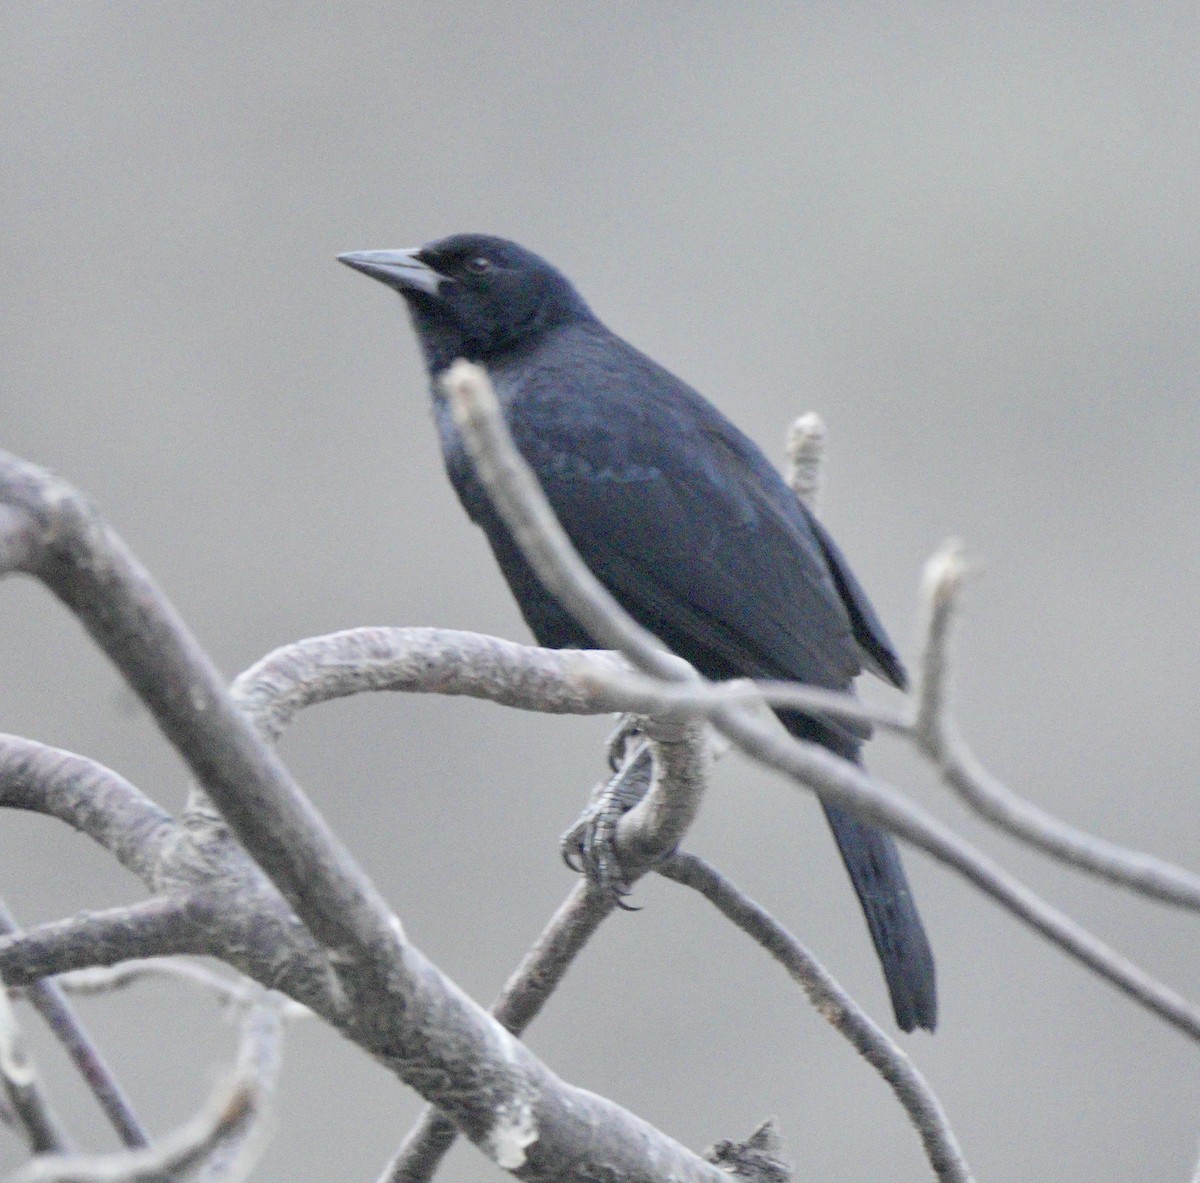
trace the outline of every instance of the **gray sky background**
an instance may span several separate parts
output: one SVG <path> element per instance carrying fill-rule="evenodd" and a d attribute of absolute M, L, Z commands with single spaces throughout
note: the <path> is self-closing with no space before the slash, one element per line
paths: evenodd
<path fill-rule="evenodd" d="M 904 652 L 911 654 L 920 564 L 950 534 L 978 561 L 957 650 L 960 722 L 982 757 L 1012 785 L 1080 826 L 1197 866 L 1200 521 L 1200 296 L 1200 10 L 1193 4 L 356 3 L 350 5 L 19 3 L 0 5 L 3 312 L 0 316 L 0 445 L 54 469 L 89 493 L 158 579 L 230 677 L 282 642 L 355 624 L 432 624 L 528 637 L 483 544 L 457 506 L 440 468 L 419 358 L 397 299 L 333 262 L 340 250 L 414 245 L 462 229 L 514 236 L 562 266 L 607 323 L 706 393 L 776 456 L 791 417 L 817 408 L 831 431 L 823 511 Z M 679 888 L 653 881 L 637 889 L 642 911 L 610 922 L 528 1040 L 564 1077 L 618 1100 L 698 1150 L 776 1113 L 802 1179 L 923 1179 L 923 1158 L 890 1095 L 767 960 Z M 283 749 L 298 777 L 401 913 L 412 939 L 479 999 L 490 998 L 571 883 L 555 845 L 600 770 L 605 721 L 523 717 L 484 704 L 381 696 L 324 707 L 299 720 Z M 911 874 L 940 964 L 942 1028 L 905 1043 L 938 1090 L 980 1180 L 1187 1180 L 1198 1149 L 1196 1051 L 925 858 L 909 854 Z M 789 924 L 876 1015 L 891 1021 L 861 918 L 812 800 L 729 757 L 690 841 Z M 135 702 L 64 611 L 27 580 L 0 587 L 0 727 L 99 758 L 175 808 L 186 778 Z M 373 1179 L 419 1109 L 413 1094 L 315 1023 L 291 1039 L 279 1130 L 259 1179 Z M 1038 861 L 974 821 L 899 747 L 880 739 L 869 762 L 1183 994 L 1200 995 L 1195 922 Z M 142 1110 L 162 1130 L 194 1110 L 230 1040 L 213 1006 L 163 988 L 87 1007 Z M 139 886 L 56 823 L 6 814 L 0 827 L 0 889 L 25 924 L 141 897 Z M 58 1083 L 60 1102 L 100 1146 L 111 1144 L 77 1089 Z M 498 1179 L 502 1174 L 467 1147 L 445 1169 L 447 1181 Z M 0 1168 L 18 1161 L 12 1139 L 0 1139 Z"/>

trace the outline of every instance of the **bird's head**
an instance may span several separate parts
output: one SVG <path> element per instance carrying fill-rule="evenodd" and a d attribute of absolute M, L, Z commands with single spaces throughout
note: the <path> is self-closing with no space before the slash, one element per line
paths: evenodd
<path fill-rule="evenodd" d="M 403 297 L 409 309 L 430 370 L 435 376 L 460 357 L 484 363 L 534 334 L 574 320 L 592 317 L 589 308 L 565 276 L 541 257 L 511 241 L 487 235 L 462 234 L 435 241 L 418 249 L 364 251 L 338 255 L 339 261 L 392 287 Z"/>

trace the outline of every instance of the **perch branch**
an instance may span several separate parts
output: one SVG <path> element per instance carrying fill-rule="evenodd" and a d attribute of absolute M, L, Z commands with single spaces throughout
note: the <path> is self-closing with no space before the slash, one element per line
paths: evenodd
<path fill-rule="evenodd" d="M 270 653 L 235 679 L 232 695 L 267 739 L 275 741 L 301 708 L 363 692 L 391 691 L 473 697 L 520 710 L 581 715 L 619 713 L 683 716 L 698 704 L 752 704 L 760 701 L 873 724 L 909 735 L 912 722 L 898 712 L 866 706 L 852 696 L 792 683 L 743 680 L 721 684 L 669 685 L 635 672 L 620 654 L 605 650 L 549 650 L 473 633 L 433 628 L 356 628 L 290 643 Z"/>
<path fill-rule="evenodd" d="M 473 694 L 527 709 L 612 710 L 615 705 L 606 698 L 597 705 L 595 687 L 604 687 L 610 670 L 627 668 L 618 656 L 604 652 L 574 653 L 535 649 L 472 634 L 430 629 L 359 629 L 313 639 L 276 650 L 235 679 L 234 694 L 261 733 L 274 742 L 300 709 L 333 698 L 366 691 L 398 690 Z M 707 729 L 693 722 L 654 722 L 647 724 L 660 772 L 643 801 L 622 820 L 619 839 L 631 881 L 680 841 L 696 810 L 707 772 Z M 586 942 L 613 907 L 601 894 L 581 884 L 574 889 L 493 1004 L 492 1014 L 510 1031 L 518 1035 L 535 1016 Z M 433 1106 L 426 1110 L 385 1171 L 384 1178 L 400 1180 L 429 1179 L 457 1134 L 454 1124 Z M 581 666 L 590 671 L 585 678 L 576 677 Z"/>

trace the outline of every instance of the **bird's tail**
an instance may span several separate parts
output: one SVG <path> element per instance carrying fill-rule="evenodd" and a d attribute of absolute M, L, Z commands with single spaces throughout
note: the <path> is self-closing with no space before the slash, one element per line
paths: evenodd
<path fill-rule="evenodd" d="M 898 849 L 891 835 L 868 825 L 837 805 L 822 805 L 863 910 L 889 990 L 896 1021 L 905 1033 L 919 1027 L 933 1031 L 937 1021 L 937 1003 L 934 959 L 901 862 Z"/>

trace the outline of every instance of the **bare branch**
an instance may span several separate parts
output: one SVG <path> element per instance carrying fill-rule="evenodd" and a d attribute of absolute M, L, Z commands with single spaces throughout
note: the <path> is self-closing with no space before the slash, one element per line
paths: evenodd
<path fill-rule="evenodd" d="M 56 981 L 66 993 L 84 995 L 112 992 L 146 980 L 163 979 L 187 983 L 211 993 L 224 1005 L 249 1006 L 260 996 L 262 987 L 242 975 L 235 977 L 210 968 L 197 961 L 183 957 L 160 957 L 152 959 L 127 961 L 110 967 L 94 967 L 70 972 L 59 977 Z M 285 1019 L 313 1017 L 311 1009 L 282 994 L 275 1001 Z"/>
<path fill-rule="evenodd" d="M 237 1066 L 231 1076 L 220 1084 L 197 1116 L 154 1146 L 101 1155 L 75 1155 L 35 1160 L 8 1178 L 7 1183 L 157 1183 L 186 1174 L 190 1179 L 237 1183 L 248 1178 L 263 1146 L 264 1120 L 273 1097 L 281 1063 L 282 1021 L 279 1007 L 272 996 L 259 989 L 255 1003 L 244 1010 Z"/>
<path fill-rule="evenodd" d="M 189 904 L 178 900 L 159 897 L 133 905 L 79 915 L 65 920 L 48 923 L 14 936 L 0 937 L 0 977 L 10 986 L 24 985 L 43 977 L 96 965 L 107 965 L 133 958 L 173 953 L 209 952 L 189 917 Z"/>
<path fill-rule="evenodd" d="M 126 1147 L 147 1146 L 149 1138 L 132 1105 L 100 1051 L 71 1007 L 58 984 L 49 980 L 38 980 L 25 985 L 23 994 L 42 1017 L 63 1047 Z M 0 898 L 0 935 L 14 935 L 20 930 L 4 902 Z"/>
<path fill-rule="evenodd" d="M 177 829 L 173 818 L 117 773 L 90 759 L 13 735 L 0 734 L 0 806 L 34 811 L 58 818 L 99 843 L 145 883 L 150 883 L 166 845 Z"/>
<path fill-rule="evenodd" d="M 296 1008 L 282 995 L 255 989 L 246 983 L 251 1002 L 244 1003 L 238 1061 L 236 1075 L 253 1083 L 253 1109 L 245 1123 L 217 1142 L 193 1177 L 194 1183 L 233 1183 L 248 1178 L 266 1145 L 270 1132 L 271 1116 L 281 1070 L 285 1020 L 296 1013 Z"/>
<path fill-rule="evenodd" d="M 813 745 L 801 744 L 748 717 L 731 713 L 716 721 L 744 752 L 860 814 L 865 820 L 893 831 L 951 868 L 1065 952 L 1122 990 L 1136 1001 L 1195 1040 L 1200 1040 L 1200 1010 L 1089 932 L 1086 928 L 1043 900 L 1020 881 L 936 819 L 909 803 L 892 787 L 865 774 L 861 769 Z"/>
<path fill-rule="evenodd" d="M 530 648 L 476 635 L 429 629 L 358 629 L 277 649 L 235 680 L 234 692 L 264 734 L 274 741 L 299 709 L 330 698 L 366 691 L 398 690 L 472 694 L 519 707 L 580 712 L 596 708 L 594 692 L 576 692 L 580 665 L 588 670 L 586 681 L 592 691 L 606 687 L 610 670 L 627 668 L 620 658 L 608 652 L 565 652 Z M 694 723 L 650 723 L 661 772 L 646 799 L 623 820 L 619 840 L 637 877 L 645 867 L 678 844 L 695 813 L 707 771 L 707 729 Z M 516 1034 L 534 1017 L 588 937 L 613 908 L 601 895 L 580 887 L 556 915 L 493 1008 L 493 1015 Z M 430 1106 L 384 1173 L 387 1179 L 428 1179 L 457 1134 L 453 1123 Z M 602 699 L 599 709 L 613 710 L 612 700 Z"/>
<path fill-rule="evenodd" d="M 726 1140 L 713 1144 L 704 1156 L 734 1177 L 750 1183 L 790 1183 L 793 1176 L 793 1168 L 784 1157 L 783 1143 L 775 1127 L 774 1119 L 768 1119 L 759 1126 L 746 1141 L 741 1143 Z"/>
<path fill-rule="evenodd" d="M 1044 902 L 1015 878 L 895 790 L 821 748 L 780 735 L 741 709 L 721 706 L 703 712 L 745 752 L 875 825 L 884 827 L 947 864 L 1054 943 L 1193 1039 L 1200 1040 L 1200 1010 L 1104 944 L 1066 915 Z M 671 682 L 690 680 L 677 658 L 667 659 L 655 638 L 628 617 L 575 553 L 534 478 L 511 441 L 484 370 L 461 361 L 451 368 L 443 385 L 477 472 L 512 536 L 544 586 L 599 643 L 622 650 L 640 669 Z"/>
<path fill-rule="evenodd" d="M 832 718 L 871 724 L 903 736 L 911 736 L 913 722 L 903 713 L 865 704 L 853 696 L 798 683 L 767 680 L 740 679 L 718 683 L 668 683 L 636 673 L 609 673 L 599 668 L 594 675 L 597 691 L 606 691 L 622 711 L 668 718 L 697 713 L 707 714 L 708 708 L 724 705 L 753 707 L 764 704 L 774 708 L 791 708 Z"/>
<path fill-rule="evenodd" d="M 34 520 L 36 537 L 29 545 L 4 545 L 0 558 L 40 578 L 76 614 L 128 680 L 247 851 L 272 880 L 329 955 L 345 997 L 333 1018 L 351 1038 L 451 1115 L 459 1127 L 499 1164 L 529 1180 L 581 1178 L 590 1162 L 605 1161 L 613 1179 L 666 1175 L 682 1181 L 719 1178 L 715 1168 L 614 1103 L 562 1082 L 406 941 L 398 920 L 225 689 L 217 671 L 139 563 L 78 493 L 41 470 L 0 451 L 0 502 Z"/>
<path fill-rule="evenodd" d="M 813 513 L 817 511 L 819 500 L 826 434 L 826 427 L 820 416 L 814 412 L 809 412 L 795 419 L 789 431 L 786 442 L 786 451 L 789 464 L 786 480 L 799 500 Z"/>
<path fill-rule="evenodd" d="M 233 684 L 233 696 L 267 739 L 276 740 L 299 710 L 326 701 L 363 692 L 393 691 L 475 697 L 517 709 L 549 713 L 589 714 L 624 713 L 679 717 L 696 705 L 768 703 L 877 725 L 907 735 L 912 722 L 900 713 L 865 705 L 852 696 L 794 683 L 745 680 L 717 684 L 669 685 L 637 673 L 620 654 L 607 650 L 549 650 L 453 629 L 376 627 L 354 629 L 294 642 L 275 650 L 240 675 Z"/>
<path fill-rule="evenodd" d="M 640 802 L 620 819 L 617 836 L 622 866 L 638 872 L 651 868 L 680 844 L 694 820 L 707 785 L 711 761 L 708 723 L 696 718 L 678 721 L 647 718 L 640 721 L 644 733 L 652 744 L 654 776 L 649 790 Z"/>
<path fill-rule="evenodd" d="M 154 1146 L 107 1155 L 75 1155 L 36 1159 L 7 1177 L 6 1183 L 160 1183 L 165 1178 L 175 1178 L 194 1169 L 225 1139 L 235 1137 L 250 1120 L 254 1112 L 253 1095 L 247 1082 L 235 1079 L 223 1082 L 200 1113 L 183 1127 Z"/>
<path fill-rule="evenodd" d="M 272 652 L 240 675 L 233 684 L 233 696 L 266 738 L 276 740 L 298 710 L 328 700 L 369 691 L 400 691 L 473 696 L 516 708 L 550 713 L 597 714 L 625 709 L 597 687 L 596 674 L 628 672 L 627 664 L 616 654 L 603 651 L 563 651 L 539 649 L 477 634 L 434 628 L 359 628 L 293 643 Z"/>
<path fill-rule="evenodd" d="M 68 1138 L 39 1082 L 36 1071 L 23 1050 L 18 1024 L 6 990 L 0 987 L 0 1085 L 10 1110 L 33 1154 L 64 1154 L 69 1146 Z"/>
<path fill-rule="evenodd" d="M 539 1013 L 579 953 L 616 906 L 614 900 L 581 878 L 509 979 L 490 1009 L 495 1018 L 515 1035 L 520 1035 Z M 457 1126 L 432 1105 L 424 1111 L 380 1177 L 379 1183 L 425 1183 L 430 1178 L 458 1135 Z"/>
<path fill-rule="evenodd" d="M 25 546 L 21 568 L 41 579 L 77 616 L 129 682 L 255 860 L 269 874 L 323 944 L 332 949 L 358 946 L 382 949 L 396 946 L 395 921 L 389 909 L 285 769 L 234 704 L 220 675 L 149 574 L 80 494 L 42 469 L 0 451 L 0 501 L 25 514 L 38 525 L 35 543 Z M 321 868 L 324 890 L 313 892 L 314 868 Z"/>
<path fill-rule="evenodd" d="M 707 726 L 694 720 L 681 723 L 645 720 L 646 734 L 653 747 L 655 776 L 645 797 L 618 823 L 616 839 L 623 871 L 631 885 L 680 843 L 694 817 L 707 781 L 710 745 Z M 491 1012 L 510 1031 L 519 1035 L 538 1013 L 588 939 L 615 907 L 615 898 L 582 878 L 508 981 Z M 421 1116 L 382 1175 L 380 1183 L 426 1183 L 457 1136 L 453 1124 L 432 1107 Z M 627 767 L 637 759 L 636 750 L 626 756 Z"/>
<path fill-rule="evenodd" d="M 1149 854 L 1127 849 L 1071 826 L 1013 793 L 978 761 L 958 730 L 950 710 L 949 645 L 965 570 L 961 544 L 950 541 L 926 563 L 923 584 L 923 601 L 927 624 L 920 665 L 914 738 L 919 749 L 935 764 L 946 783 L 982 816 L 1010 834 L 1057 859 L 1155 899 L 1191 909 L 1200 909 L 1200 876 Z"/>
<path fill-rule="evenodd" d="M 890 1086 L 918 1132 L 936 1176 L 942 1183 L 970 1183 L 972 1176 L 939 1100 L 902 1049 L 867 1015 L 826 970 L 782 925 L 700 858 L 680 851 L 657 867 L 658 873 L 701 893 L 732 922 L 768 951 L 804 990 L 818 1013 L 849 1041 Z"/>

